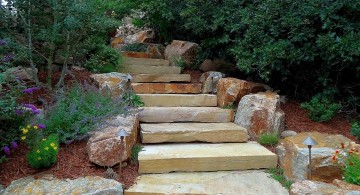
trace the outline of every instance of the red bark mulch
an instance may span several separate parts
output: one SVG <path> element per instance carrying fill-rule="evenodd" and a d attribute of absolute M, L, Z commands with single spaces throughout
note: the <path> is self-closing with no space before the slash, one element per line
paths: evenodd
<path fill-rule="evenodd" d="M 315 122 L 310 119 L 309 118 L 306 110 L 300 108 L 300 103 L 293 101 L 289 101 L 288 103 L 280 105 L 282 109 L 285 113 L 285 129 L 292 130 L 299 133 L 302 132 L 308 132 L 315 131 L 323 133 L 334 134 L 341 134 L 350 139 L 358 143 L 358 139 L 350 134 L 351 125 L 344 115 L 338 115 L 329 121 L 318 123 L 320 122 Z"/>
<path fill-rule="evenodd" d="M 9 185 L 12 181 L 23 177 L 31 175 L 36 178 L 46 174 L 50 174 L 60 179 L 68 178 L 73 179 L 80 177 L 87 176 L 103 176 L 106 170 L 106 167 L 100 167 L 93 164 L 89 162 L 88 157 L 86 150 L 86 144 L 85 140 L 80 142 L 75 142 L 68 145 L 61 145 L 57 159 L 58 159 L 56 163 L 51 167 L 47 169 L 43 169 L 39 170 L 29 167 L 26 158 L 27 148 L 25 144 L 20 144 L 19 148 L 13 151 L 7 162 L 0 164 L 0 183 L 5 187 Z M 127 188 L 133 184 L 138 174 L 138 165 L 129 165 L 122 169 L 121 177 L 118 181 L 125 185 L 125 188 Z M 113 167 L 114 171 L 118 173 L 118 165 Z"/>

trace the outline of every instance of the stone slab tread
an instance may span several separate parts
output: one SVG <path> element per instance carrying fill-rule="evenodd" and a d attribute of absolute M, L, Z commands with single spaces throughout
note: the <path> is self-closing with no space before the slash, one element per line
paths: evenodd
<path fill-rule="evenodd" d="M 138 158 L 139 162 L 139 174 L 152 173 L 186 172 L 191 172 L 237 170 L 257 169 L 268 168 L 275 168 L 277 164 L 277 156 L 266 148 L 255 142 L 249 142 L 247 143 L 223 143 L 219 144 L 199 143 L 177 144 L 168 144 L 146 145 L 140 153 Z"/>
<path fill-rule="evenodd" d="M 202 84 L 193 84 L 173 83 L 132 83 L 131 85 L 135 93 L 140 94 L 201 94 Z"/>
<path fill-rule="evenodd" d="M 175 143 L 186 142 L 192 142 L 196 141 L 217 143 L 230 142 L 245 142 L 249 139 L 248 133 L 246 129 L 234 123 L 163 123 L 149 124 L 144 123 L 140 124 L 141 130 L 142 143 L 160 143 L 171 142 Z"/>
<path fill-rule="evenodd" d="M 195 94 L 197 95 L 189 94 L 137 94 L 140 96 L 146 107 L 216 107 L 217 105 L 217 97 L 216 95 L 206 94 Z"/>
<path fill-rule="evenodd" d="M 190 74 L 132 74 L 132 82 L 135 83 L 160 83 L 179 82 L 189 82 L 191 81 L 191 77 Z"/>
<path fill-rule="evenodd" d="M 173 66 L 160 66 L 142 65 L 124 65 L 119 71 L 119 72 L 126 73 L 148 74 L 180 74 L 181 72 L 181 67 Z"/>

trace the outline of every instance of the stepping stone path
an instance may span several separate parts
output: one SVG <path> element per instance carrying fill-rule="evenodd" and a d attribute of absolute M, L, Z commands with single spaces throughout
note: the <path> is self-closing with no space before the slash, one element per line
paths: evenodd
<path fill-rule="evenodd" d="M 140 194 L 144 195 L 157 194 L 263 194 L 288 194 L 287 190 L 278 183 L 270 178 L 263 172 L 249 169 L 260 169 L 275 168 L 277 164 L 277 156 L 256 142 L 248 141 L 249 137 L 246 129 L 234 123 L 234 109 L 224 109 L 217 107 L 217 96 L 209 94 L 201 94 L 203 84 L 191 83 L 190 75 L 181 73 L 180 67 L 170 66 L 168 60 L 128 58 L 125 61 L 125 68 L 120 72 L 132 74 L 132 86 L 135 92 L 141 97 L 145 104 L 140 113 L 140 132 L 144 148 L 139 154 L 139 177 L 134 185 L 125 191 L 125 195 Z"/>

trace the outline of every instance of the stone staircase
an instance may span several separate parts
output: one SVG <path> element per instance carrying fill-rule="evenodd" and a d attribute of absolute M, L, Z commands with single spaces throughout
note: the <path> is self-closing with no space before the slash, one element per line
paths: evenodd
<path fill-rule="evenodd" d="M 277 156 L 256 142 L 248 141 L 248 135 L 247 130 L 233 123 L 234 117 L 234 110 L 218 108 L 216 95 L 208 94 L 201 94 L 202 84 L 190 83 L 190 75 L 182 74 L 179 67 L 169 66 L 168 60 L 152 59 L 126 59 L 125 67 L 121 72 L 133 74 L 132 86 L 135 92 L 141 97 L 145 104 L 140 114 L 140 124 L 142 141 L 144 148 L 139 154 L 139 171 L 140 175 L 135 185 L 125 191 L 126 195 L 143 194 L 242 194 L 241 190 L 247 194 L 286 194 L 286 190 L 274 187 L 279 184 L 266 177 L 257 176 L 249 176 L 249 181 L 243 176 L 251 173 L 240 170 L 275 168 L 277 164 Z M 254 185 L 270 182 L 272 186 L 250 189 L 247 183 L 244 190 L 244 184 L 238 183 L 241 181 L 246 182 L 250 181 L 252 177 Z M 261 171 L 256 171 L 258 175 L 267 174 Z"/>

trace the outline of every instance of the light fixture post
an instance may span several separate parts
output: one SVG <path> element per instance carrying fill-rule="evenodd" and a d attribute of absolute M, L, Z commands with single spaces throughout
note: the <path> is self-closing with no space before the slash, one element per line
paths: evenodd
<path fill-rule="evenodd" d="M 308 172 L 308 180 L 311 180 L 312 179 L 311 166 L 311 152 L 312 146 L 318 145 L 317 144 L 317 143 L 313 138 L 309 137 L 308 137 L 304 140 L 303 144 L 308 146 L 309 152 L 309 157 Z"/>
<path fill-rule="evenodd" d="M 120 156 L 119 171 L 119 180 L 121 177 L 122 165 L 122 161 L 123 145 L 123 141 L 125 137 L 129 136 L 129 135 L 126 131 L 125 129 L 120 129 L 118 133 L 117 134 L 118 137 L 120 137 Z"/>

